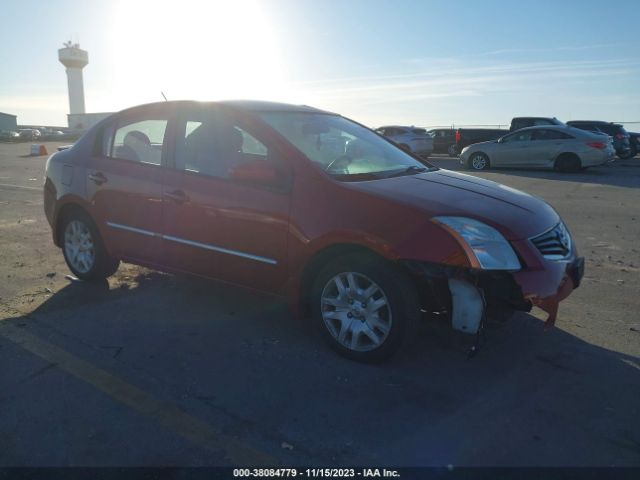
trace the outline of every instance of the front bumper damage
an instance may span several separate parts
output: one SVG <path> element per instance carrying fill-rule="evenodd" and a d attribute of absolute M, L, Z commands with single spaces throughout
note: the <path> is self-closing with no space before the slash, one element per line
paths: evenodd
<path fill-rule="evenodd" d="M 570 295 L 573 290 L 579 287 L 584 273 L 584 257 L 577 257 L 571 262 L 567 264 L 563 275 L 555 291 L 552 295 L 542 296 L 535 294 L 530 294 L 526 296 L 534 305 L 547 313 L 548 317 L 545 323 L 545 329 L 552 328 L 555 324 L 557 317 L 559 303 Z"/>
<path fill-rule="evenodd" d="M 484 319 L 500 322 L 506 321 L 515 311 L 529 312 L 534 305 L 549 314 L 544 327 L 551 328 L 556 322 L 559 303 L 578 287 L 584 273 L 584 258 L 576 258 L 570 262 L 554 263 L 552 268 L 539 270 L 531 272 L 526 270 L 514 273 L 499 271 L 491 271 L 413 261 L 403 261 L 404 266 L 425 284 L 423 289 L 426 293 L 422 302 L 430 311 L 447 311 L 450 316 L 453 328 L 467 334 L 477 334 L 481 328 Z"/>

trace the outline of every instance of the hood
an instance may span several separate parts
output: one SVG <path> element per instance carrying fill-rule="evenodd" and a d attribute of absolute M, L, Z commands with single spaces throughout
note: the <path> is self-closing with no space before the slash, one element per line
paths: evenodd
<path fill-rule="evenodd" d="M 419 174 L 372 181 L 348 183 L 349 187 L 392 200 L 422 210 L 430 217 L 448 215 L 470 217 L 484 222 L 494 227 L 510 240 L 518 240 L 532 237 L 544 232 L 558 223 L 559 217 L 553 208 L 541 199 L 499 183 L 456 172 L 442 169 Z"/>
<path fill-rule="evenodd" d="M 492 139 L 494 140 L 490 140 L 476 143 L 471 144 L 466 147 L 465 148 L 469 150 L 476 149 L 476 147 L 480 147 L 484 145 L 496 144 L 497 143 L 497 139 Z"/>

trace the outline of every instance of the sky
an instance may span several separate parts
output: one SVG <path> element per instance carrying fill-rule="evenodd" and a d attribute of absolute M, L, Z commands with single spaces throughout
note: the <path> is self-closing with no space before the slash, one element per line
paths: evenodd
<path fill-rule="evenodd" d="M 614 6 L 600 0 L 561 1 L 427 0 L 183 0 L 175 1 L 24 0 L 4 3 L 0 24 L 0 111 L 18 115 L 18 124 L 67 125 L 68 102 L 65 69 L 57 60 L 57 49 L 70 38 L 89 52 L 89 64 L 84 70 L 86 112 L 116 111 L 139 104 L 163 100 L 161 91 L 170 99 L 257 99 L 309 105 L 337 112 L 372 127 L 388 124 L 427 126 L 472 125 L 506 125 L 513 116 L 555 116 L 561 120 L 582 119 L 640 122 L 640 38 L 635 19 L 639 0 L 618 0 Z M 626 128 L 640 130 L 640 123 Z"/>

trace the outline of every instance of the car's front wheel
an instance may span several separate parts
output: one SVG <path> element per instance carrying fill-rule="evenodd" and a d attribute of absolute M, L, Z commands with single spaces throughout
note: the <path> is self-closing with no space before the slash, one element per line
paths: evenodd
<path fill-rule="evenodd" d="M 458 156 L 458 149 L 456 144 L 452 144 L 448 147 L 447 152 L 450 157 L 454 157 Z"/>
<path fill-rule="evenodd" d="M 468 168 L 479 171 L 488 169 L 490 165 L 490 161 L 487 155 L 481 152 L 477 152 L 471 154 L 468 161 Z"/>
<path fill-rule="evenodd" d="M 87 213 L 80 210 L 73 210 L 64 217 L 62 228 L 62 247 L 65 260 L 69 268 L 76 277 L 88 281 L 100 281 L 112 275 L 118 269 L 119 261 L 113 258 L 107 253 L 102 240 L 94 223 Z"/>
<path fill-rule="evenodd" d="M 319 274 L 314 283 L 312 293 L 312 307 L 314 319 L 330 346 L 343 355 L 354 360 L 369 362 L 381 361 L 396 352 L 415 324 L 419 314 L 419 302 L 415 288 L 407 276 L 393 265 L 373 255 L 361 254 L 350 254 L 336 259 L 328 264 Z"/>

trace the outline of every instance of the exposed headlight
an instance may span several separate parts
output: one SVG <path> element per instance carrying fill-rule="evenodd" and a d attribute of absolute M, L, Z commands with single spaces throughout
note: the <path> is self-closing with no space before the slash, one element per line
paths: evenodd
<path fill-rule="evenodd" d="M 446 226 L 458 239 L 464 246 L 468 247 L 467 252 L 474 255 L 480 268 L 490 270 L 505 270 L 516 271 L 522 269 L 517 256 L 509 243 L 498 231 L 482 222 L 467 217 L 439 216 L 432 219 Z"/>

